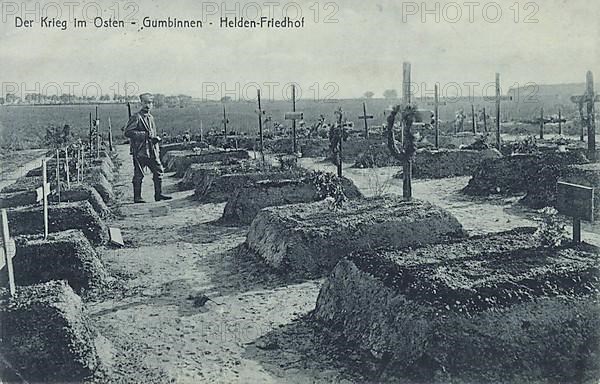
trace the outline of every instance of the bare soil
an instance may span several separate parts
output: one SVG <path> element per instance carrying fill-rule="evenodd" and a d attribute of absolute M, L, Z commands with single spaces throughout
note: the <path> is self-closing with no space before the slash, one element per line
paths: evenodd
<path fill-rule="evenodd" d="M 385 381 L 375 360 L 351 351 L 347 346 L 336 344 L 334 335 L 319 331 L 308 317 L 315 305 L 322 279 L 292 281 L 278 275 L 248 253 L 243 247 L 248 227 L 220 226 L 217 221 L 223 212 L 224 204 L 203 204 L 192 199 L 193 191 L 177 191 L 178 178 L 165 177 L 163 189 L 175 198 L 168 202 L 152 202 L 153 192 L 151 174 L 145 178 L 143 196 L 148 204 L 133 204 L 131 181 L 133 172 L 127 146 L 118 146 L 119 156 L 123 163 L 114 186 L 119 214 L 109 225 L 121 228 L 127 246 L 120 249 L 105 247 L 98 249 L 108 271 L 116 277 L 111 289 L 87 302 L 89 315 L 107 341 L 100 351 L 107 365 L 106 372 L 96 378 L 96 382 L 191 383 L 356 383 Z M 448 208 L 471 234 L 496 232 L 533 224 L 535 212 L 515 205 L 519 197 L 493 200 L 463 196 L 459 192 L 467 183 L 468 177 L 414 182 L 414 196 Z M 345 169 L 345 175 L 353 180 L 364 194 L 373 196 L 380 191 L 401 193 L 401 180 L 392 179 L 399 167 L 374 170 Z M 302 159 L 301 164 L 309 168 L 334 171 L 333 165 L 312 159 Z M 597 229 L 584 225 L 583 237 L 587 242 L 600 243 Z"/>

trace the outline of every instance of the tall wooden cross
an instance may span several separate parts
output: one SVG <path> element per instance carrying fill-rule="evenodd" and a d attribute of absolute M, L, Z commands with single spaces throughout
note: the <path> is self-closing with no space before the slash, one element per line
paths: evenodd
<path fill-rule="evenodd" d="M 434 89 L 434 102 L 432 103 L 428 103 L 428 105 L 433 105 L 434 107 L 435 120 L 434 124 L 435 130 L 435 147 L 439 149 L 439 106 L 442 105 L 446 105 L 445 101 L 440 102 L 439 99 L 439 93 L 438 84 L 435 84 Z"/>
<path fill-rule="evenodd" d="M 50 193 L 50 184 L 47 180 L 47 165 L 46 160 L 42 160 L 42 186 L 36 189 L 37 196 L 36 201 L 38 202 L 42 201 L 43 207 L 43 213 L 44 235 L 44 240 L 48 239 L 48 234 L 49 230 L 48 225 L 48 198 L 47 198 Z"/>
<path fill-rule="evenodd" d="M 496 145 L 498 150 L 501 150 L 501 128 L 500 119 L 501 121 L 500 115 L 501 101 L 506 100 L 512 100 L 512 96 L 501 96 L 500 81 L 500 73 L 496 73 L 495 80 L 495 91 L 496 113 Z"/>
<path fill-rule="evenodd" d="M 342 154 L 343 150 L 343 142 L 345 134 L 343 118 L 343 111 L 341 107 L 334 112 L 337 118 L 337 132 L 335 135 L 339 142 L 335 144 L 337 144 L 337 148 L 338 149 L 334 148 L 334 155 L 337 150 L 337 173 L 338 177 L 342 178 L 343 166 Z"/>
<path fill-rule="evenodd" d="M 56 168 L 55 172 L 56 176 L 57 186 L 56 193 L 57 191 L 57 198 L 59 203 L 61 202 L 60 191 L 60 151 L 58 148 L 56 151 Z"/>
<path fill-rule="evenodd" d="M 224 103 L 223 106 L 223 118 L 222 120 L 224 128 L 224 136 L 226 142 L 227 136 L 227 124 L 229 121 L 226 116 L 226 108 Z"/>
<path fill-rule="evenodd" d="M 588 157 L 593 161 L 597 160 L 596 159 L 595 130 L 594 104 L 600 101 L 600 95 L 595 94 L 594 90 L 593 75 L 592 71 L 588 71 L 586 75 L 586 90 L 584 94 L 579 96 L 572 96 L 571 101 L 579 105 L 581 110 L 583 105 L 585 106 L 587 115 L 582 122 L 582 129 L 584 123 L 587 127 L 588 147 Z"/>
<path fill-rule="evenodd" d="M 368 119 L 372 119 L 375 117 L 372 115 L 367 115 L 366 104 L 367 103 L 363 102 L 363 115 L 358 117 L 359 119 L 363 119 L 364 120 L 365 138 L 367 139 L 369 138 L 368 123 Z"/>
<path fill-rule="evenodd" d="M 16 253 L 16 248 L 14 239 L 10 238 L 8 223 L 7 213 L 5 209 L 0 210 L 0 270 L 6 267 L 8 277 L 7 281 L 9 294 L 11 296 L 15 296 L 15 281 L 12 260 Z"/>
<path fill-rule="evenodd" d="M 296 100 L 295 85 L 292 85 L 292 112 L 288 112 L 284 114 L 284 120 L 292 120 L 292 125 L 293 147 L 293 153 L 295 154 L 297 153 L 296 128 L 296 120 L 303 120 L 303 112 L 296 112 Z"/>
<path fill-rule="evenodd" d="M 92 114 L 90 111 L 89 116 L 89 148 L 91 154 L 93 139 L 93 127 Z"/>
<path fill-rule="evenodd" d="M 483 114 L 483 120 L 484 128 L 484 132 L 487 133 L 487 115 L 485 107 L 484 106 L 482 110 Z"/>
<path fill-rule="evenodd" d="M 113 145 L 112 130 L 112 126 L 110 116 L 108 118 L 108 135 L 109 151 L 113 152 Z"/>
<path fill-rule="evenodd" d="M 259 146 L 262 160 L 264 163 L 264 149 L 262 119 L 264 112 L 262 109 L 261 104 L 261 100 L 260 89 L 257 89 L 257 94 L 258 112 L 257 110 L 258 115 L 259 135 Z"/>
<path fill-rule="evenodd" d="M 476 134 L 477 132 L 477 125 L 475 111 L 474 106 L 475 105 L 471 104 L 472 120 L 472 128 L 473 134 Z"/>
<path fill-rule="evenodd" d="M 66 176 L 67 188 L 69 189 L 71 188 L 70 179 L 70 172 L 69 153 L 69 148 L 68 145 L 65 149 L 65 168 Z"/>
<path fill-rule="evenodd" d="M 100 158 L 100 122 L 98 114 L 98 108 L 96 105 L 95 112 L 95 124 L 94 122 L 95 128 L 96 154 L 96 158 Z"/>

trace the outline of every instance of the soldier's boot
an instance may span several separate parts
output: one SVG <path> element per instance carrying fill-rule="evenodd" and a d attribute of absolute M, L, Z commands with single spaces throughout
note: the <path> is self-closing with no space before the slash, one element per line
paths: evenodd
<path fill-rule="evenodd" d="M 145 203 L 141 196 L 141 190 L 142 184 L 140 183 L 133 183 L 134 201 L 134 203 Z"/>
<path fill-rule="evenodd" d="M 171 200 L 172 198 L 171 196 L 163 195 L 162 192 L 162 181 L 160 180 L 154 180 L 154 184 L 155 194 L 154 199 L 155 197 L 155 201 L 167 200 Z"/>

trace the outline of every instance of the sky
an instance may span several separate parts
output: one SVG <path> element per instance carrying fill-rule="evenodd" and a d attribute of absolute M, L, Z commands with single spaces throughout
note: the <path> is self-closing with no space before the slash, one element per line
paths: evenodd
<path fill-rule="evenodd" d="M 512 86 L 584 82 L 587 69 L 600 76 L 600 3 L 586 0 L 500 1 L 327 1 L 217 1 L 179 0 L 167 1 L 145 0 L 48 1 L 2 0 L 0 12 L 0 80 L 3 94 L 12 89 L 18 94 L 30 92 L 92 94 L 124 94 L 126 83 L 129 95 L 144 92 L 191 95 L 202 99 L 218 99 L 224 96 L 241 99 L 253 99 L 259 87 L 264 97 L 279 99 L 290 95 L 290 83 L 297 83 L 298 97 L 315 99 L 360 97 L 368 90 L 380 98 L 386 88 L 401 91 L 403 62 L 410 61 L 415 93 L 432 96 L 433 84 L 440 83 L 441 96 L 491 94 L 495 73 L 500 72 L 503 94 Z M 219 27 L 220 17 L 252 19 L 260 11 L 263 16 L 299 20 L 304 16 L 304 27 L 295 29 L 248 29 Z M 204 21 L 202 28 L 173 29 L 163 28 L 140 28 L 144 17 L 159 19 L 173 18 Z M 102 18 L 137 22 L 121 28 L 95 28 L 91 19 L 99 14 Z M 60 12 L 60 20 L 69 22 L 66 29 L 42 27 L 40 17 L 51 19 Z M 72 18 L 90 19 L 87 27 L 74 28 Z M 16 27 L 17 18 L 34 21 L 32 27 Z"/>

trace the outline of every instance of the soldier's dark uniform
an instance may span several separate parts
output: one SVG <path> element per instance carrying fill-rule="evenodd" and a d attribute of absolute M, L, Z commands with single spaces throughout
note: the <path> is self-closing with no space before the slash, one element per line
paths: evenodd
<path fill-rule="evenodd" d="M 164 169 L 160 160 L 160 152 L 154 117 L 148 112 L 142 110 L 132 115 L 128 122 L 124 135 L 130 139 L 130 149 L 133 157 L 134 173 L 133 180 L 134 202 L 143 202 L 141 195 L 141 188 L 144 175 L 144 168 L 148 167 L 153 175 L 155 198 L 156 201 L 170 199 L 170 197 L 162 195 L 162 178 L 164 173 Z"/>

